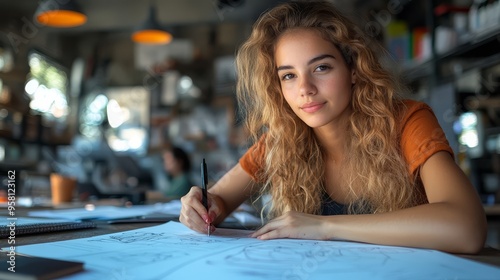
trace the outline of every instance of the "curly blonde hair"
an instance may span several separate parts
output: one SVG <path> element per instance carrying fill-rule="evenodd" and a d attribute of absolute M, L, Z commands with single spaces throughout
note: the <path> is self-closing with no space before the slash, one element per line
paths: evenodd
<path fill-rule="evenodd" d="M 259 176 L 264 183 L 262 193 L 271 193 L 272 201 L 269 207 L 269 216 L 274 217 L 291 210 L 320 215 L 322 199 L 325 189 L 325 167 L 324 152 L 318 142 L 312 129 L 296 116 L 282 95 L 274 58 L 275 45 L 281 34 L 293 28 L 309 28 L 319 31 L 322 37 L 335 45 L 341 52 L 348 66 L 356 72 L 357 80 L 352 89 L 352 114 L 348 131 L 350 141 L 346 144 L 349 154 L 343 163 L 343 172 L 350 191 L 349 212 L 386 212 L 424 203 L 425 197 L 414 176 L 409 174 L 407 165 L 401 155 L 397 119 L 403 102 L 395 93 L 403 88 L 381 65 L 374 50 L 375 43 L 370 41 L 359 28 L 343 15 L 330 3 L 321 1 L 305 1 L 282 4 L 263 14 L 256 22 L 249 38 L 238 51 L 236 62 L 239 77 L 237 89 L 238 99 L 244 109 L 245 121 L 254 140 L 258 139 L 264 134 L 266 152 Z"/>

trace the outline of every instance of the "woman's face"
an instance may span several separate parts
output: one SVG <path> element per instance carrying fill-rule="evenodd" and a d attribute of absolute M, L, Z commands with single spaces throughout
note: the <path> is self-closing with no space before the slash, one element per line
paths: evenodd
<path fill-rule="evenodd" d="M 351 88 L 356 79 L 354 71 L 350 70 L 338 48 L 330 42 L 323 39 L 318 31 L 310 29 L 293 29 L 285 33 L 279 38 L 275 47 L 275 61 L 283 95 L 288 104 L 299 118 L 312 128 L 317 128 L 327 125 L 336 125 L 342 118 L 350 115 Z"/>
<path fill-rule="evenodd" d="M 182 171 L 180 162 L 176 159 L 171 151 L 167 151 L 163 153 L 164 167 L 167 172 L 172 175 L 176 175 L 180 173 Z"/>

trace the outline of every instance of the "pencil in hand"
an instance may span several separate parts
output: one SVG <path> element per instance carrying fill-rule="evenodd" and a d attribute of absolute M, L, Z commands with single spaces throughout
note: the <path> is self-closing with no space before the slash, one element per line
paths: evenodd
<path fill-rule="evenodd" d="M 204 157 L 201 164 L 202 188 L 202 202 L 204 206 L 207 211 L 207 216 L 208 214 L 208 204 L 207 185 L 208 180 L 207 171 L 207 167 Z M 211 232 L 211 223 L 208 223 L 207 228 L 207 235 L 210 236 Z"/>

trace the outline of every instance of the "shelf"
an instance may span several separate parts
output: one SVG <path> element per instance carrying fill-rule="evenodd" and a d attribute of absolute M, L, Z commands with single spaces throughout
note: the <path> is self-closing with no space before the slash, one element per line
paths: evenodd
<path fill-rule="evenodd" d="M 461 40 L 463 44 L 476 44 L 482 42 L 480 41 L 488 40 L 493 37 L 496 36 L 500 35 L 500 26 L 492 26 L 494 27 L 486 28 L 484 29 L 475 33 L 470 33 L 464 36 L 463 36 Z"/>
<path fill-rule="evenodd" d="M 441 54 L 436 54 L 438 61 L 441 60 L 458 57 L 484 57 L 496 54 L 500 51 L 500 27 L 496 27 L 496 28 L 485 30 L 481 32 L 467 35 L 464 35 L 461 40 L 463 42 L 455 47 L 453 49 Z"/>
<path fill-rule="evenodd" d="M 450 50 L 441 54 L 438 53 L 434 59 L 430 59 L 422 63 L 418 63 L 414 64 L 410 63 L 404 67 L 403 76 L 409 81 L 415 81 L 432 75 L 434 64 L 436 64 L 440 67 L 437 69 L 439 80 L 448 80 L 454 76 L 451 74 L 442 74 L 442 70 L 447 67 L 446 63 L 454 62 L 461 63 L 461 73 L 474 69 L 485 68 L 500 64 L 500 27 L 496 27 L 473 34 L 465 35 L 461 38 L 462 43 Z"/>
<path fill-rule="evenodd" d="M 36 167 L 36 163 L 35 161 L 15 160 L 8 160 L 6 161 L 0 161 L 0 170 L 19 170 L 17 171 L 25 170 L 29 170 L 34 169 L 35 165 Z"/>
<path fill-rule="evenodd" d="M 500 64 L 500 51 L 499 53 L 484 58 L 478 59 L 466 65 L 466 67 L 463 67 L 463 71 L 467 71 L 472 69 L 481 68 L 487 68 L 493 66 L 497 64 Z"/>

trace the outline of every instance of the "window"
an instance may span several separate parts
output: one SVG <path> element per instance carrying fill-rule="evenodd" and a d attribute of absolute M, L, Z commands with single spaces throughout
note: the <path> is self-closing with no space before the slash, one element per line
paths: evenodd
<path fill-rule="evenodd" d="M 30 72 L 25 87 L 25 91 L 31 99 L 30 106 L 31 109 L 41 114 L 44 120 L 59 128 L 66 128 L 67 121 L 70 109 L 68 103 L 68 80 L 67 75 L 63 67 L 54 62 L 46 56 L 38 52 L 31 52 L 28 57 Z"/>
<path fill-rule="evenodd" d="M 108 124 L 109 128 L 107 132 L 107 138 L 109 146 L 116 152 L 131 152 L 139 155 L 143 155 L 147 152 L 148 142 L 149 112 L 149 91 L 143 87 L 126 87 L 122 88 L 111 88 L 107 89 L 106 94 L 109 100 L 106 107 Z"/>
<path fill-rule="evenodd" d="M 148 138 L 150 95 L 148 90 L 143 87 L 127 87 L 109 88 L 104 90 L 100 90 L 90 94 L 85 99 L 81 110 L 80 121 L 80 133 L 87 139 L 91 141 L 99 141 L 105 138 L 107 143 L 112 150 L 116 152 L 121 152 L 139 155 L 143 155 L 147 152 L 149 137 Z"/>

